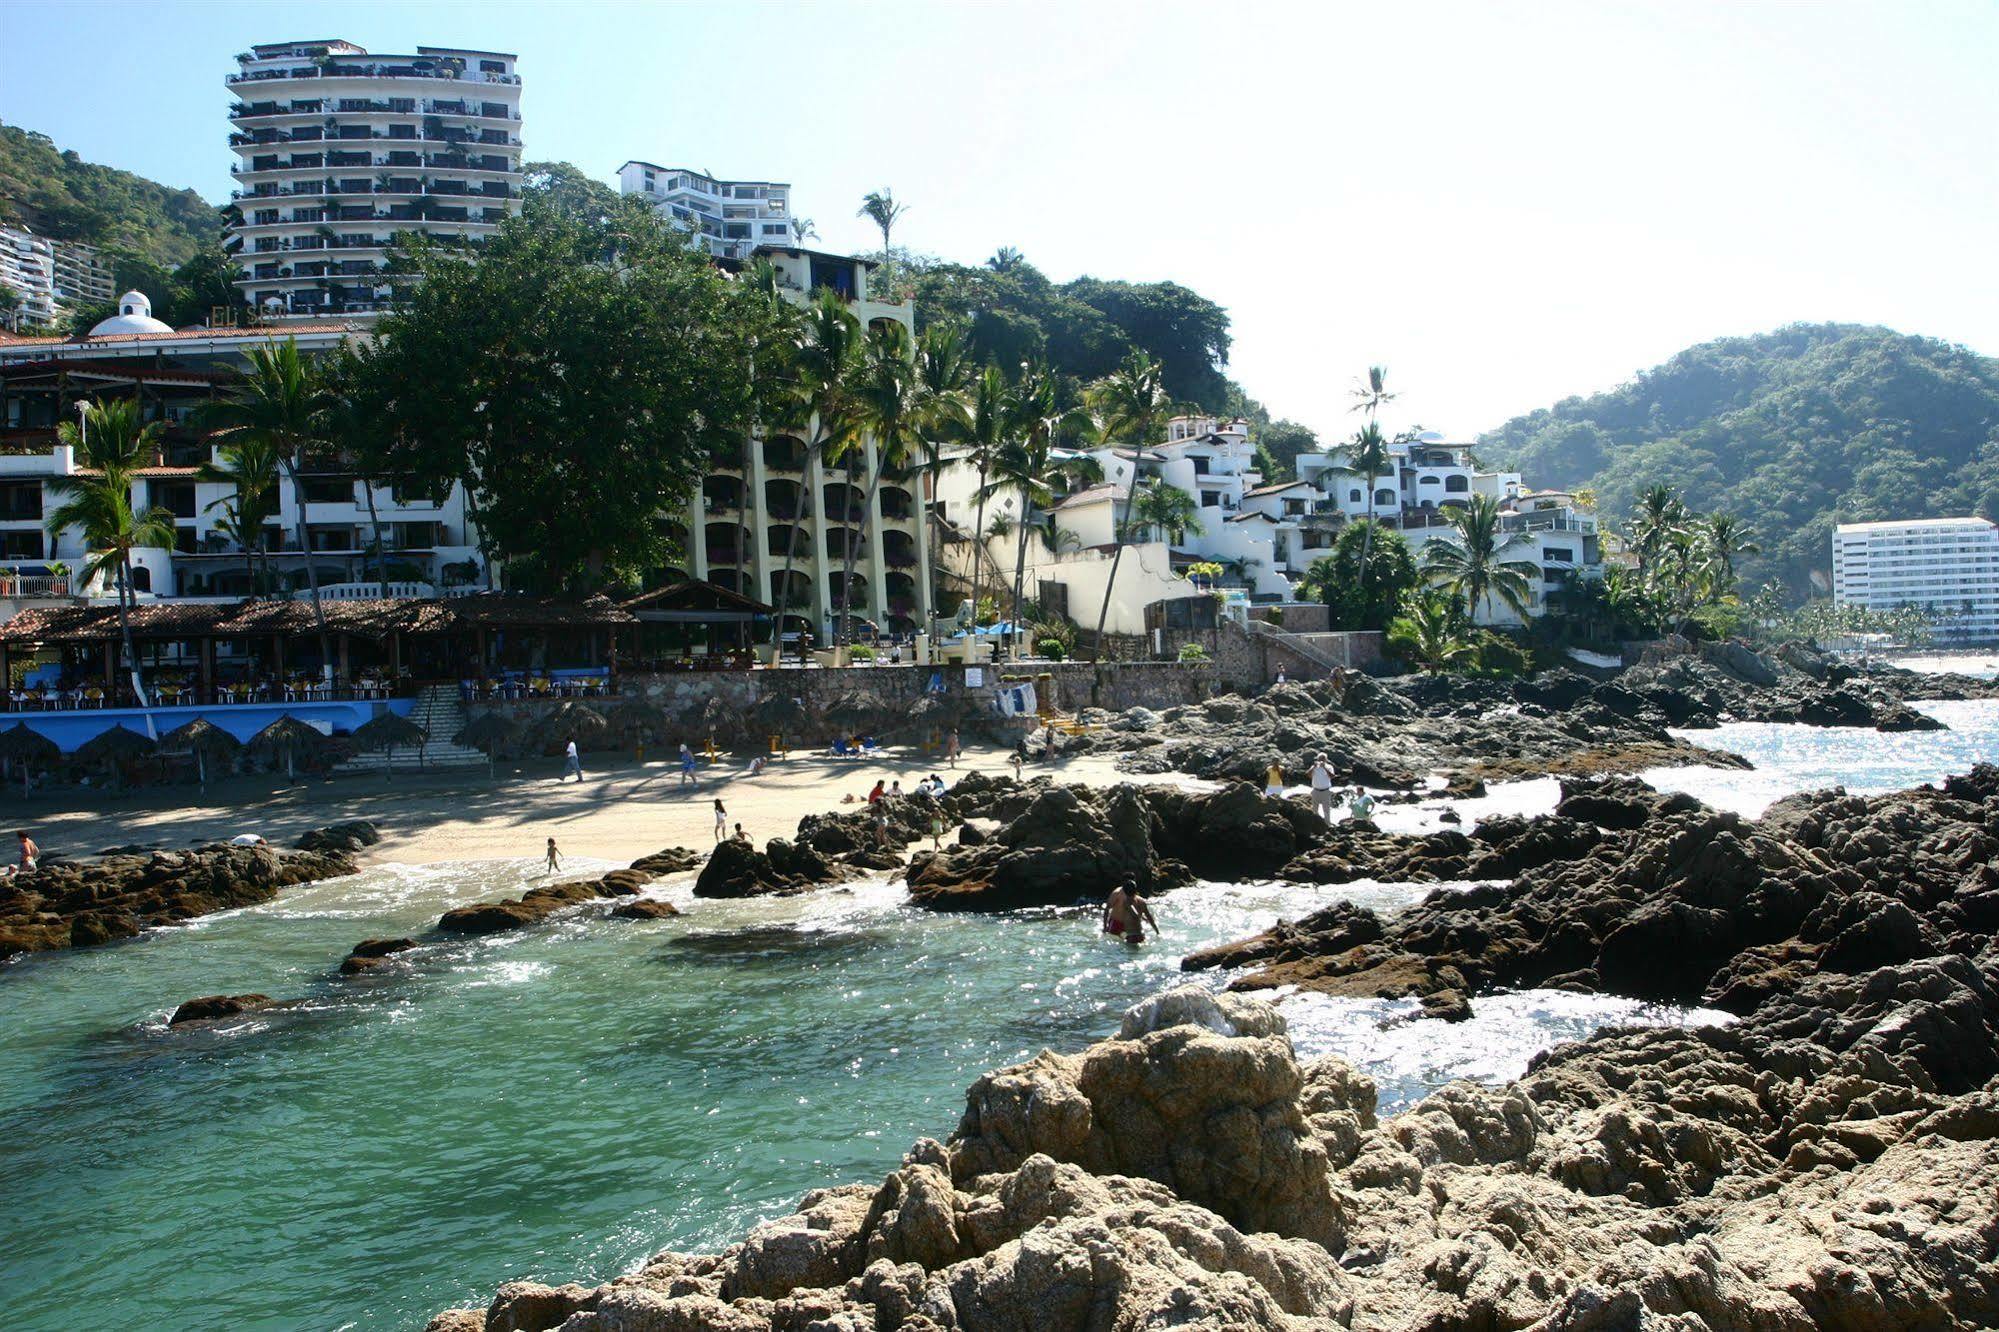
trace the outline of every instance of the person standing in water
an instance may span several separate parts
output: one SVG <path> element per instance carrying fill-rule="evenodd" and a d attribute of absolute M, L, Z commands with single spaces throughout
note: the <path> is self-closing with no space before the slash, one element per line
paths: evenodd
<path fill-rule="evenodd" d="M 719 843 L 726 838 L 728 831 L 728 816 L 722 799 L 718 797 L 714 801 L 714 840 Z"/>
<path fill-rule="evenodd" d="M 554 837 L 548 837 L 546 845 L 546 872 L 551 874 L 559 872 L 561 867 L 560 855 Z"/>
<path fill-rule="evenodd" d="M 1159 928 L 1146 903 L 1134 883 L 1128 880 L 1115 888 L 1106 903 L 1102 920 L 1102 931 L 1130 944 L 1142 944 L 1144 937 L 1143 924 L 1150 923 L 1155 931 Z"/>

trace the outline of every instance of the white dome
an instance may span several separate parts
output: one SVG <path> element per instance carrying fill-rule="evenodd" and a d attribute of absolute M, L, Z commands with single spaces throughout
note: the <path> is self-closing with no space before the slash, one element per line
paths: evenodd
<path fill-rule="evenodd" d="M 1420 433 L 1417 437 L 1417 442 L 1424 444 L 1443 444 L 1448 442 L 1445 432 L 1434 430 L 1428 430 Z"/>
<path fill-rule="evenodd" d="M 126 293 L 119 299 L 119 313 L 96 324 L 91 330 L 90 337 L 126 335 L 145 333 L 170 333 L 174 331 L 169 325 L 152 317 L 150 300 L 141 292 L 134 290 Z"/>

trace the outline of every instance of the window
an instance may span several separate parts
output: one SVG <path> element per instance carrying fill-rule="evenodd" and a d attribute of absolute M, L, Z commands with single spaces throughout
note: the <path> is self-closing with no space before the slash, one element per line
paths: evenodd
<path fill-rule="evenodd" d="M 355 484 L 352 478 L 340 477 L 307 477 L 303 479 L 304 498 L 308 504 L 322 503 L 352 504 L 355 498 Z"/>
<path fill-rule="evenodd" d="M 1362 491 L 1358 487 L 1350 489 L 1348 497 L 1349 502 L 1354 503 L 1360 503 L 1363 499 Z"/>
<path fill-rule="evenodd" d="M 1452 475 L 1445 479 L 1445 490 L 1449 493 L 1463 493 L 1468 491 L 1468 478 L 1461 475 Z"/>

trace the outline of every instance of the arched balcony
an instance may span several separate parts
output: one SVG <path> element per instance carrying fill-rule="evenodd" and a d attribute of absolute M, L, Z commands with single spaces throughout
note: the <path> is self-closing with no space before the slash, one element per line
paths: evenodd
<path fill-rule="evenodd" d="M 848 556 L 850 544 L 855 561 L 868 559 L 868 549 L 864 534 L 859 529 L 845 526 L 832 526 L 826 530 L 826 555 L 829 560 L 844 561 Z"/>
<path fill-rule="evenodd" d="M 913 500 L 909 491 L 901 487 L 884 484 L 878 492 L 878 499 L 883 518 L 890 520 L 905 520 L 913 516 L 915 509 Z"/>
<path fill-rule="evenodd" d="M 817 557 L 810 531 L 802 526 L 791 524 L 773 524 L 767 528 L 767 554 L 777 559 L 790 559 L 797 563 L 809 564 Z"/>
<path fill-rule="evenodd" d="M 870 607 L 868 582 L 864 576 L 856 573 L 850 582 L 843 573 L 836 572 L 829 576 L 832 595 L 832 605 L 838 610 L 843 604 L 842 589 L 849 589 L 845 601 L 847 608 L 856 611 L 865 611 Z"/>
<path fill-rule="evenodd" d="M 774 479 L 766 482 L 764 486 L 765 514 L 772 520 L 790 521 L 808 516 L 807 494 L 803 485 L 797 481 Z"/>
<path fill-rule="evenodd" d="M 741 508 L 744 491 L 743 483 L 739 477 L 720 474 L 710 474 L 704 478 L 702 493 L 704 511 L 711 514 L 730 512 Z"/>
<path fill-rule="evenodd" d="M 770 596 L 769 601 L 774 606 L 782 603 L 794 610 L 816 607 L 814 581 L 806 574 L 793 569 L 788 575 L 780 568 L 769 575 Z"/>
<path fill-rule="evenodd" d="M 642 590 L 650 591 L 688 581 L 691 576 L 686 569 L 674 564 L 667 564 L 648 571 L 642 579 Z"/>
<path fill-rule="evenodd" d="M 823 513 L 829 522 L 847 521 L 854 522 L 863 521 L 866 515 L 865 492 L 859 487 L 843 482 L 834 482 L 823 486 Z"/>
<path fill-rule="evenodd" d="M 744 580 L 741 571 L 733 567 L 716 568 L 711 565 L 707 581 L 733 591 L 740 591 Z"/>
<path fill-rule="evenodd" d="M 707 561 L 711 569 L 718 565 L 734 565 L 746 556 L 752 538 L 750 530 L 736 522 L 715 523 L 710 522 L 704 528 L 704 545 Z"/>
<path fill-rule="evenodd" d="M 803 441 L 788 435 L 777 435 L 763 442 L 763 457 L 766 470 L 776 473 L 791 474 L 802 474 L 805 469 L 806 447 Z"/>
<path fill-rule="evenodd" d="M 916 587 L 914 578 L 905 573 L 891 571 L 885 576 L 883 588 L 891 610 L 902 608 L 904 614 L 913 611 L 916 598 Z"/>
<path fill-rule="evenodd" d="M 888 529 L 882 535 L 884 564 L 891 569 L 913 569 L 918 566 L 919 554 L 914 538 L 909 533 Z"/>

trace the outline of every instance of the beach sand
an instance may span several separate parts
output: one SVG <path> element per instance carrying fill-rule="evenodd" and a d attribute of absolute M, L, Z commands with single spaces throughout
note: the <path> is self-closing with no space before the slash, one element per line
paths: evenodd
<path fill-rule="evenodd" d="M 65 789 L 21 797 L 17 786 L 4 794 L 6 829 L 26 828 L 47 853 L 81 856 L 114 846 L 146 844 L 172 848 L 252 832 L 287 846 L 306 830 L 358 818 L 375 822 L 384 837 L 365 859 L 413 864 L 542 855 L 545 838 L 554 837 L 564 855 L 628 861 L 673 845 L 701 849 L 714 842 L 714 798 L 755 842 L 794 835 L 800 817 L 842 809 L 843 795 L 861 801 L 876 780 L 900 781 L 906 791 L 934 771 L 951 783 L 967 772 L 1010 773 L 1010 749 L 968 745 L 955 772 L 930 755 L 888 747 L 878 756 L 853 761 L 798 753 L 750 779 L 747 756 L 723 755 L 715 764 L 700 763 L 698 787 L 682 788 L 677 761 L 588 754 L 584 782 L 561 782 L 561 759 L 503 761 L 492 778 L 484 767 L 351 775 L 290 787 L 264 774 L 211 783 L 205 795 L 192 785 L 127 793 Z M 1098 785 L 1140 780 L 1114 770 L 1112 755 L 1086 755 L 1054 764 L 1028 764 L 1024 773 Z"/>

